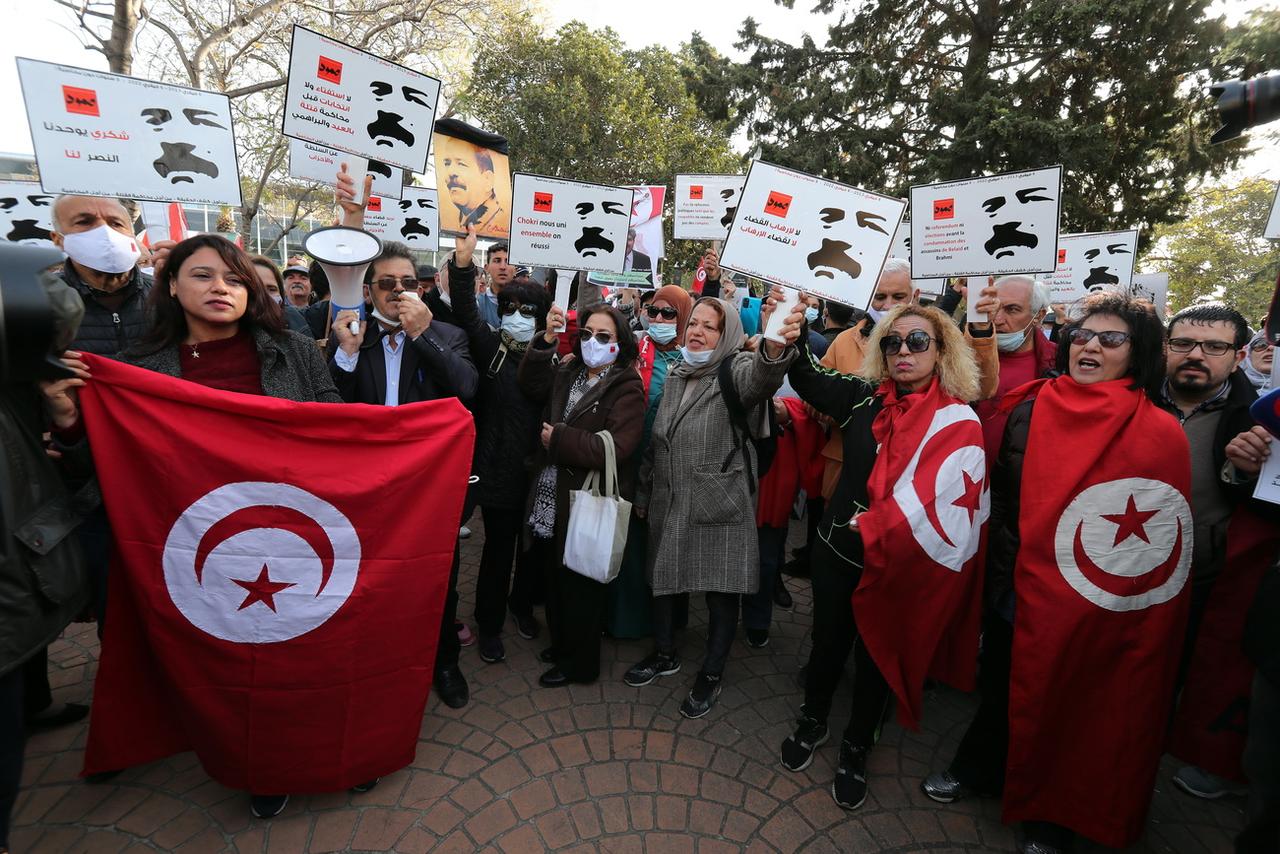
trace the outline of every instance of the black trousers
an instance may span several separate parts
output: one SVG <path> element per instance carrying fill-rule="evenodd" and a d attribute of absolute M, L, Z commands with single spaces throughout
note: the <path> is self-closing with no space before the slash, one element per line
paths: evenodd
<path fill-rule="evenodd" d="M 1250 708 L 1249 731 L 1243 758 L 1244 769 L 1250 780 L 1245 829 L 1236 839 L 1237 854 L 1262 854 L 1280 851 L 1280 683 L 1273 682 L 1259 671 L 1254 678 Z"/>
<path fill-rule="evenodd" d="M 1003 791 L 1009 744 L 1009 702 L 1012 650 L 1014 633 L 1012 624 L 995 615 L 983 618 L 983 638 L 978 683 L 981 704 L 962 739 L 949 769 L 952 775 L 967 786 L 985 795 L 995 796 Z"/>
<path fill-rule="evenodd" d="M 739 594 L 708 591 L 704 594 L 709 614 L 707 644 L 701 672 L 714 676 L 722 676 L 736 630 L 740 600 Z M 683 616 L 687 621 L 688 593 L 653 596 L 653 617 L 656 647 L 664 653 L 673 654 L 676 649 L 674 633 Z"/>
<path fill-rule="evenodd" d="M 29 720 L 52 706 L 52 694 L 48 676 L 48 650 L 44 647 L 17 669 L 21 672 L 23 683 L 23 710 L 25 719 Z"/>
<path fill-rule="evenodd" d="M 813 593 L 813 644 L 806 672 L 805 713 L 823 722 L 829 717 L 831 703 L 850 653 L 854 652 L 855 670 L 851 716 L 843 738 L 855 747 L 872 747 L 879 726 L 887 710 L 891 692 L 888 685 L 863 644 L 855 644 L 858 634 L 852 606 L 852 595 L 860 579 L 861 571 L 838 556 L 825 542 L 817 540 L 810 556 Z"/>
<path fill-rule="evenodd" d="M 458 600 L 457 587 L 460 562 L 459 552 L 460 548 L 460 539 L 456 543 L 452 559 L 451 570 L 440 627 L 435 670 L 439 670 L 457 665 L 461 647 L 455 626 Z"/>
<path fill-rule="evenodd" d="M 546 618 L 556 663 L 570 680 L 583 683 L 595 681 L 599 676 L 602 633 L 604 629 L 607 586 L 579 574 L 564 566 L 561 554 L 557 554 L 554 540 L 534 539 L 531 557 L 541 563 L 546 575 Z"/>
<path fill-rule="evenodd" d="M 508 606 L 513 614 L 528 616 L 532 614 L 533 603 L 543 591 L 542 567 L 519 547 L 525 516 L 523 509 L 494 508 L 481 506 L 481 512 L 485 529 L 485 540 L 478 571 L 474 614 L 481 636 L 496 636 L 501 634 Z M 514 583 L 512 569 L 515 560 Z"/>
<path fill-rule="evenodd" d="M 8 849 L 11 814 L 17 798 L 22 773 L 25 737 L 24 718 L 24 672 L 21 666 L 0 677 L 0 848 Z"/>

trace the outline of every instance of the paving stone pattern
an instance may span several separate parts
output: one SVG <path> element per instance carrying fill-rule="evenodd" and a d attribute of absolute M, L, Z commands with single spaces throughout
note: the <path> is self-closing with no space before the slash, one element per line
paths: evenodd
<path fill-rule="evenodd" d="M 209 780 L 192 753 L 126 771 L 105 785 L 78 780 L 87 729 L 83 724 L 31 737 L 12 843 L 14 853 L 175 851 L 188 852 L 474 851 L 735 852 L 1006 852 L 1016 850 L 1015 832 L 1000 823 L 998 802 L 975 800 L 944 806 L 928 801 L 917 788 L 922 777 L 947 763 L 976 705 L 976 698 L 945 689 L 930 691 L 920 733 L 888 724 L 869 762 L 870 794 L 862 809 L 848 814 L 834 805 L 829 793 L 838 747 L 834 736 L 804 773 L 788 773 L 778 762 L 778 746 L 789 733 L 803 693 L 796 677 L 807 656 L 812 600 L 807 580 L 787 579 L 795 610 L 776 613 L 771 644 L 751 650 L 739 631 L 716 708 L 702 720 L 685 720 L 677 712 L 702 657 L 706 612 L 697 596 L 681 646 L 683 672 L 637 690 L 622 683 L 623 672 L 650 650 L 648 642 L 605 640 L 601 681 L 554 691 L 536 686 L 544 666 L 535 658 L 546 638 L 525 642 L 508 625 L 506 662 L 486 666 L 473 646 L 462 651 L 473 700 L 463 711 L 450 710 L 432 696 L 425 714 L 414 765 L 383 779 L 372 792 L 294 796 L 283 815 L 267 822 L 250 817 L 247 796 Z M 1169 781 L 1176 764 L 1165 759 L 1146 833 L 1133 852 L 1227 853 L 1244 816 L 1242 800 L 1199 801 L 1179 793 Z M 94 627 L 75 624 L 49 652 L 57 700 L 89 702 L 99 654 Z M 473 536 L 463 544 L 461 614 L 470 616 L 483 531 L 476 513 Z M 848 683 L 838 695 L 831 726 L 838 734 L 848 717 Z M 794 525 L 793 544 L 803 535 Z"/>

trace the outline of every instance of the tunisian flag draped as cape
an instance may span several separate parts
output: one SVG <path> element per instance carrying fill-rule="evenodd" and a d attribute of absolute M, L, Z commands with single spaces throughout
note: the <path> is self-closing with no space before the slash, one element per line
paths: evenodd
<path fill-rule="evenodd" d="M 473 420 L 456 399 L 398 407 L 303 403 L 225 392 L 104 359 L 88 358 L 94 377 L 81 392 L 83 414 L 116 543 L 110 577 L 109 614 L 94 695 L 84 774 L 126 768 L 194 749 L 210 776 L 229 787 L 264 794 L 341 790 L 411 764 L 431 683 L 438 633 L 474 438 Z"/>
<path fill-rule="evenodd" d="M 1128 379 L 1081 385 L 1067 376 L 1014 389 L 1001 404 L 1009 409 L 1030 395 L 1035 398 L 1023 467 L 1019 524 L 1022 536 L 1013 578 L 1016 596 L 1010 696 L 1010 736 L 1003 821 L 1043 820 L 1060 824 L 1107 846 L 1125 848 L 1141 836 L 1162 751 L 1187 616 L 1192 539 L 1189 445 L 1176 419 L 1154 406 Z"/>
<path fill-rule="evenodd" d="M 981 425 L 971 407 L 945 393 L 935 378 L 925 390 L 900 397 L 893 383 L 885 382 L 878 391 L 884 403 L 871 428 L 880 448 L 867 484 L 870 509 L 859 517 L 858 526 L 864 543 L 865 567 L 852 599 L 861 638 L 898 700 L 898 716 L 903 725 L 916 729 L 921 715 L 923 684 L 930 675 L 962 690 L 973 690 L 979 635 L 982 572 L 981 557 L 990 506 Z"/>

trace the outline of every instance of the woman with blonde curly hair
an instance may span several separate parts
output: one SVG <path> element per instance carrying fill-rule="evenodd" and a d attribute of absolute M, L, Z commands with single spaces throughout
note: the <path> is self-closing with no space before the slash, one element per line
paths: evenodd
<path fill-rule="evenodd" d="M 795 772 L 809 766 L 816 748 L 828 740 L 827 718 L 834 693 L 851 650 L 856 660 L 852 714 L 843 738 L 832 793 L 837 805 L 852 811 L 862 804 L 867 793 L 866 762 L 891 696 L 899 696 L 899 717 L 910 726 L 919 719 L 924 678 L 931 674 L 964 688 L 971 687 L 976 653 L 981 575 L 975 559 L 989 509 L 981 426 L 968 403 L 979 396 L 979 373 L 975 355 L 952 319 L 936 308 L 905 305 L 893 309 L 873 328 L 859 375 L 841 374 L 821 367 L 804 346 L 806 335 L 800 335 L 801 351 L 789 370 L 790 383 L 802 399 L 833 420 L 841 429 L 845 465 L 820 526 L 811 561 L 814 609 L 813 644 L 806 672 L 805 699 L 795 732 L 781 746 L 781 762 Z M 935 486 L 912 510 L 899 497 L 902 486 L 923 480 Z M 945 550 L 927 550 L 913 530 L 931 523 L 947 543 Z M 928 559 L 952 571 L 938 572 Z"/>

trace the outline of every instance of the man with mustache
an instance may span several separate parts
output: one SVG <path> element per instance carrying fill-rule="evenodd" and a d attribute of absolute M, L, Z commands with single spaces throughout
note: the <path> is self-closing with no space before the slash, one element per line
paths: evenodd
<path fill-rule="evenodd" d="M 509 234 L 509 215 L 495 194 L 496 177 L 493 159 L 489 151 L 465 140 L 450 136 L 438 135 L 436 139 L 436 158 L 444 178 L 444 188 L 456 211 L 456 218 L 451 223 L 448 210 L 441 210 L 442 228 L 455 232 L 463 230 L 466 224 L 474 224 L 478 231 L 490 236 L 505 236 Z"/>

